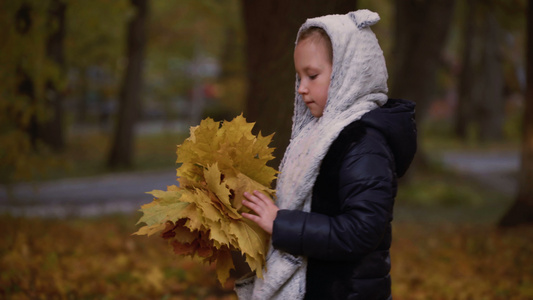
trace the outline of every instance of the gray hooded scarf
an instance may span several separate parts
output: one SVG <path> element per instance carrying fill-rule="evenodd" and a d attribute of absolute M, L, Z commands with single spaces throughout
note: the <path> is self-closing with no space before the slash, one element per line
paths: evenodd
<path fill-rule="evenodd" d="M 332 41 L 333 57 L 333 66 L 327 102 L 322 117 L 316 119 L 306 106 L 301 95 L 296 92 L 291 140 L 281 163 L 276 193 L 277 197 L 276 203 L 280 209 L 310 211 L 313 187 L 319 172 L 321 163 L 330 146 L 346 126 L 359 119 L 366 113 L 381 106 L 387 102 L 387 72 L 383 53 L 370 26 L 380 21 L 378 14 L 367 10 L 359 10 L 345 15 L 330 15 L 309 19 L 302 25 L 298 33 L 298 38 L 302 31 L 310 27 L 319 27 L 324 29 Z M 236 283 L 236 291 L 240 299 L 302 299 L 305 294 L 305 281 L 307 263 L 305 257 L 298 257 L 276 249 L 271 246 L 268 252 L 265 271 L 263 279 L 253 277 Z M 299 81 L 297 78 L 295 88 L 297 92 L 299 85 Z"/>

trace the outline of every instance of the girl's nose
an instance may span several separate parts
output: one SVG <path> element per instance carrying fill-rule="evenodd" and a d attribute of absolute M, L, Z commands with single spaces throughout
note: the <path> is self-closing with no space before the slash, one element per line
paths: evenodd
<path fill-rule="evenodd" d="M 298 93 L 301 95 L 306 94 L 308 91 L 306 87 L 301 83 L 300 84 L 298 88 Z"/>

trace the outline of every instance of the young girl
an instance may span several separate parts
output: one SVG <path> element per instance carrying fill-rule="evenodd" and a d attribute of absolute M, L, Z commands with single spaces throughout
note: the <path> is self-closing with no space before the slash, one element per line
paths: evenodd
<path fill-rule="evenodd" d="M 369 27 L 379 20 L 378 14 L 365 10 L 360 10 L 346 15 L 330 15 L 307 20 L 299 30 L 294 55 L 296 74 L 296 96 L 291 141 L 282 160 L 277 186 L 276 206 L 267 196 L 257 192 L 244 194 L 247 200 L 242 203 L 257 214 L 242 214 L 257 223 L 272 236 L 263 280 L 251 277 L 236 284 L 237 295 L 242 299 L 391 299 L 390 259 L 391 227 L 394 200 L 397 187 L 396 179 L 405 173 L 416 151 L 416 130 L 414 120 L 414 104 L 408 101 L 387 99 L 387 71 L 382 51 L 375 36 Z"/>

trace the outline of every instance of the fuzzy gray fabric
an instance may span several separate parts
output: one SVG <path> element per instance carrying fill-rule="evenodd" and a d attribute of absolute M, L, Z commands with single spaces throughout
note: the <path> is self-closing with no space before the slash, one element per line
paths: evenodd
<path fill-rule="evenodd" d="M 344 15 L 330 15 L 309 19 L 302 25 L 297 35 L 308 27 L 322 27 L 331 39 L 333 51 L 333 66 L 327 102 L 322 118 L 313 117 L 301 97 L 296 91 L 291 140 L 281 163 L 276 193 L 277 197 L 276 204 L 282 209 L 310 211 L 312 191 L 322 160 L 328 151 L 330 146 L 345 126 L 361 118 L 362 115 L 386 103 L 387 99 L 387 72 L 383 53 L 374 34 L 369 27 L 379 21 L 379 14 L 366 10 L 360 10 Z M 275 249 L 271 246 L 268 252 L 265 271 L 263 279 L 253 277 L 236 283 L 236 291 L 239 299 L 253 300 L 272 299 L 301 299 L 305 296 L 306 270 L 307 262 L 305 257 L 297 257 Z M 297 78 L 295 88 L 297 92 L 299 83 Z"/>

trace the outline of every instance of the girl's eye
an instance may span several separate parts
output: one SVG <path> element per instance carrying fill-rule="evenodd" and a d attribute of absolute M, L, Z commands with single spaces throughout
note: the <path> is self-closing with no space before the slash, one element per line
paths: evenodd
<path fill-rule="evenodd" d="M 312 80 L 316 79 L 318 75 L 312 75 L 308 77 L 311 79 Z"/>

